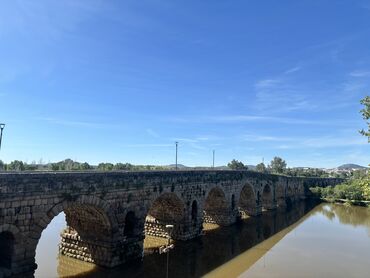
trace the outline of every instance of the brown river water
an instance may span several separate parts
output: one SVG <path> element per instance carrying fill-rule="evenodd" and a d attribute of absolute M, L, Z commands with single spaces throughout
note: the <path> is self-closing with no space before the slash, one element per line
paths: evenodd
<path fill-rule="evenodd" d="M 169 259 L 169 277 L 220 277 L 224 278 L 235 277 L 370 277 L 370 209 L 362 207 L 347 207 L 343 205 L 322 203 L 318 205 L 307 202 L 301 202 L 289 211 L 264 212 L 262 216 L 245 219 L 239 223 L 229 227 L 208 226 L 204 236 L 197 239 L 185 242 L 175 242 L 175 248 L 171 251 Z M 58 256 L 58 245 L 60 241 L 60 232 L 66 226 L 64 214 L 59 214 L 44 231 L 37 248 L 36 259 L 38 266 L 34 277 L 102 277 L 106 278 L 131 277 L 166 277 L 166 255 L 161 255 L 152 251 L 154 247 L 163 242 L 154 238 L 147 238 L 145 243 L 147 247 L 143 261 L 109 270 L 63 256 Z"/>

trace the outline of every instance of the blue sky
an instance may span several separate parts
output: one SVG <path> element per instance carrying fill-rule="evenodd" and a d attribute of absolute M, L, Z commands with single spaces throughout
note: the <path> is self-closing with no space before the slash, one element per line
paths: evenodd
<path fill-rule="evenodd" d="M 179 162 L 188 165 L 210 165 L 212 161 L 212 150 L 216 149 L 216 165 L 223 165 L 234 158 L 250 164 L 268 161 L 275 155 L 283 157 L 290 166 L 333 167 L 345 163 L 368 164 L 370 155 L 367 139 L 359 135 L 358 130 L 366 126 L 361 116 L 359 100 L 370 93 L 370 1 L 354 1 L 155 1 L 19 1 L 7 0 L 0 3 L 0 122 L 6 122 L 0 159 L 8 162 L 15 159 L 27 161 L 55 161 L 70 158 L 95 164 L 104 161 L 143 164 L 174 164 L 174 141 L 179 141 Z"/>

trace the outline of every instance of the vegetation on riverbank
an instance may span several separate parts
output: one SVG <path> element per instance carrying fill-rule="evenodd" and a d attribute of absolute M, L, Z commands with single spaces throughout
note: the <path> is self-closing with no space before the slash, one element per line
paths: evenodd
<path fill-rule="evenodd" d="M 335 186 L 321 187 L 311 187 L 310 190 L 314 195 L 327 201 L 337 201 L 351 203 L 355 204 L 362 201 L 370 201 L 370 175 L 366 173 L 366 175 L 350 179 L 343 183 Z"/>

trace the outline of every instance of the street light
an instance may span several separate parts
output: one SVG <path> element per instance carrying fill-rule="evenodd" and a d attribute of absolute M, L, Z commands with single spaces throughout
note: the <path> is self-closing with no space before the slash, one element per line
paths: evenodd
<path fill-rule="evenodd" d="M 169 276 L 169 254 L 170 250 L 174 248 L 174 244 L 171 244 L 171 237 L 172 231 L 174 227 L 173 225 L 167 225 L 165 226 L 168 234 L 167 239 L 168 237 L 168 240 L 167 245 L 163 246 L 162 245 L 159 249 L 159 252 L 160 254 L 165 253 L 167 253 L 167 257 L 166 272 L 166 278 L 170 277 Z"/>
<path fill-rule="evenodd" d="M 176 148 L 176 152 L 175 167 L 176 171 L 178 168 L 178 164 L 177 160 L 178 154 L 178 142 L 177 141 L 175 142 Z"/>
<path fill-rule="evenodd" d="M 214 169 L 215 163 L 215 150 L 213 150 L 213 162 L 212 166 Z"/>
<path fill-rule="evenodd" d="M 1 148 L 2 136 L 3 130 L 5 126 L 5 124 L 4 123 L 0 123 L 0 150 Z"/>

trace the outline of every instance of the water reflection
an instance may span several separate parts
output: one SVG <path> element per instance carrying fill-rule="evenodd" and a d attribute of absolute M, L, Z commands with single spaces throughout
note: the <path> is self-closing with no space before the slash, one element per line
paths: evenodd
<path fill-rule="evenodd" d="M 328 205 L 321 206 L 317 209 L 317 213 L 320 213 L 327 217 L 331 221 L 337 218 L 341 224 L 350 225 L 355 227 L 359 226 L 363 226 L 368 228 L 368 233 L 370 238 L 370 208 L 355 206 L 348 206 L 340 204 L 332 204 Z"/>
<path fill-rule="evenodd" d="M 338 204 L 320 204 L 304 216 L 297 222 L 250 249 L 206 275 L 211 278 L 226 277 L 299 277 L 369 277 L 370 269 L 370 232 L 370 210 L 367 208 L 354 206 L 348 207 Z"/>
<path fill-rule="evenodd" d="M 176 241 L 176 248 L 170 253 L 170 277 L 199 277 L 204 275 L 275 234 L 297 221 L 305 214 L 313 208 L 315 204 L 307 202 L 302 202 L 297 204 L 289 211 L 269 211 L 258 217 L 250 217 L 235 225 L 228 227 L 220 227 L 206 230 L 204 236 L 197 239 L 185 242 Z M 166 256 L 155 253 L 149 243 L 151 250 L 147 249 L 143 261 L 125 266 L 109 270 L 63 256 L 59 256 L 57 269 L 59 277 L 130 277 L 165 277 Z M 261 256 L 256 256 L 250 263 L 257 261 Z M 39 272 L 40 276 L 49 277 L 54 275 L 43 275 Z M 279 241 L 280 237 L 273 240 Z M 40 253 L 48 254 L 41 251 L 40 249 Z M 39 261 L 43 261 L 42 257 Z"/>

